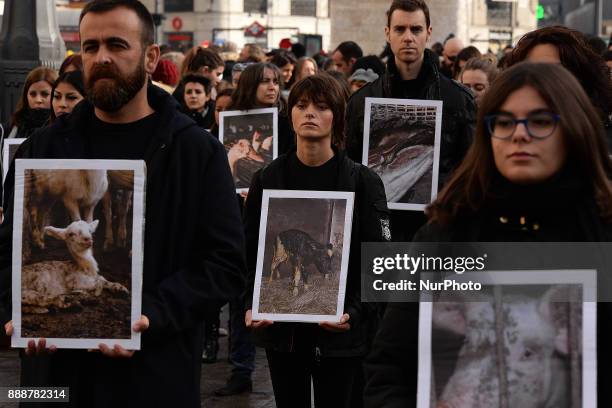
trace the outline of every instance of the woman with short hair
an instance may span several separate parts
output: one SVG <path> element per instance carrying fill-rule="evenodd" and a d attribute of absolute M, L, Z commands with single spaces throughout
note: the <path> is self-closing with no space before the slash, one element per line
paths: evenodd
<path fill-rule="evenodd" d="M 265 348 L 277 407 L 310 407 L 311 393 L 310 389 L 311 379 L 314 386 L 315 406 L 357 408 L 362 406 L 362 363 L 377 323 L 377 308 L 372 304 L 361 302 L 360 277 L 360 258 L 361 242 L 384 241 L 391 239 L 388 227 L 389 214 L 384 187 L 379 177 L 366 166 L 353 162 L 342 149 L 344 140 L 345 95 L 337 81 L 326 73 L 305 78 L 294 85 L 289 98 L 289 110 L 297 138 L 297 147 L 280 157 L 254 175 L 245 209 L 245 229 L 247 240 L 247 262 L 249 278 L 245 320 L 247 326 L 254 329 L 257 344 Z M 257 256 L 258 242 L 263 189 L 335 191 L 354 191 L 355 198 L 344 312 L 340 323 L 321 322 L 317 325 L 252 320 L 251 308 Z"/>

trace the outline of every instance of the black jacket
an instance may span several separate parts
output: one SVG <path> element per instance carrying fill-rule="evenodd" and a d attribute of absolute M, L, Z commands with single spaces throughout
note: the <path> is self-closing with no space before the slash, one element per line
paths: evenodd
<path fill-rule="evenodd" d="M 515 190 L 527 193 L 516 201 L 511 198 L 516 194 L 500 195 L 493 206 L 486 206 L 476 214 L 469 214 L 459 217 L 449 225 L 427 224 L 418 231 L 414 238 L 414 242 L 557 242 L 566 241 L 607 242 L 612 241 L 612 225 L 600 219 L 594 201 L 584 194 L 582 188 L 562 190 L 558 195 L 544 186 L 537 185 Z M 371 352 L 366 361 L 365 367 L 366 373 L 365 408 L 405 408 L 416 407 L 418 360 L 419 304 L 415 303 L 389 303 Z M 612 332 L 609 328 L 612 311 L 609 303 L 598 303 L 597 314 L 598 325 L 597 329 L 598 390 L 606 387 L 610 380 L 609 366 L 612 362 L 610 347 Z M 606 391 L 598 391 L 599 406 L 611 406 Z M 537 230 L 533 228 L 530 220 L 541 220 Z M 560 259 L 571 259 L 572 254 L 559 254 Z M 522 215 L 530 228 L 524 228 L 521 222 Z M 560 199 L 565 195 L 565 200 Z"/>
<path fill-rule="evenodd" d="M 422 81 L 422 85 L 416 95 L 412 95 L 410 99 L 437 100 L 443 101 L 440 161 L 440 170 L 439 185 L 442 185 L 450 173 L 462 160 L 473 139 L 473 134 L 475 123 L 475 105 L 473 97 L 469 90 L 457 82 L 449 79 L 439 73 L 435 60 L 436 56 L 430 50 L 425 50 L 424 61 L 418 79 Z M 375 81 L 363 87 L 352 95 L 348 102 L 346 113 L 346 123 L 347 135 L 346 144 L 349 157 L 358 162 L 362 162 L 365 98 L 369 97 L 384 98 L 407 98 L 403 93 L 400 76 L 395 65 L 393 56 L 390 56 L 387 71 Z"/>
<path fill-rule="evenodd" d="M 154 86 L 148 86 L 149 105 L 161 116 L 144 158 L 147 166 L 146 183 L 146 224 L 144 241 L 142 313 L 150 318 L 150 328 L 143 333 L 141 348 L 131 359 L 108 359 L 100 354 L 77 350 L 59 350 L 51 359 L 52 383 L 71 386 L 71 406 L 88 407 L 200 407 L 200 382 L 203 317 L 208 302 L 232 298 L 243 290 L 245 272 L 243 231 L 233 183 L 223 146 L 179 111 L 172 96 Z M 78 105 L 71 115 L 62 116 L 50 126 L 35 134 L 22 145 L 17 154 L 22 158 L 66 158 L 95 159 L 96 154 L 88 148 L 88 139 L 83 133 L 94 114 L 93 106 L 86 102 Z M 11 261 L 14 170 L 11 166 L 7 179 L 6 202 L 8 206 L 5 221 L 0 228 L 0 288 L 4 322 L 10 319 L 11 301 Z"/>
<path fill-rule="evenodd" d="M 375 327 L 378 320 L 376 305 L 361 302 L 360 255 L 361 242 L 390 241 L 389 218 L 384 187 L 379 177 L 365 166 L 356 163 L 349 159 L 344 152 L 338 152 L 339 172 L 336 191 L 355 191 L 355 199 L 344 311 L 350 315 L 351 330 L 344 333 L 332 333 L 315 325 L 278 322 L 267 328 L 254 330 L 256 341 L 260 346 L 281 351 L 293 351 L 293 345 L 298 341 L 305 344 L 304 336 L 310 337 L 312 346 L 318 347 L 322 355 L 331 356 L 359 356 L 367 353 L 368 339 Z M 288 182 L 286 178 L 288 161 L 288 156 L 296 154 L 294 149 L 290 153 L 281 156 L 254 175 L 245 208 L 245 233 L 247 241 L 247 263 L 249 275 L 245 300 L 245 310 L 251 309 L 256 268 L 260 218 L 263 189 L 287 189 Z"/>
<path fill-rule="evenodd" d="M 214 115 L 215 109 L 215 101 L 210 100 L 207 104 L 206 112 L 198 112 L 192 111 L 183 106 L 182 111 L 193 120 L 195 121 L 198 126 L 209 131 L 215 123 L 215 119 Z"/>

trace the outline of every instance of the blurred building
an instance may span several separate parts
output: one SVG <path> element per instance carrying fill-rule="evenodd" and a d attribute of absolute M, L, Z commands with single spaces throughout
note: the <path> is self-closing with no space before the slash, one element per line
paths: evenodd
<path fill-rule="evenodd" d="M 246 43 L 257 43 L 266 48 L 277 48 L 282 39 L 289 38 L 294 42 L 306 39 L 309 54 L 315 54 L 320 48 L 329 48 L 330 36 L 329 0 L 141 0 L 153 14 L 159 14 L 158 43 L 168 44 L 177 49 L 203 44 L 213 44 L 222 45 L 232 41 L 239 49 Z M 58 16 L 66 44 L 73 44 L 78 35 L 78 15 L 85 1 L 77 1 L 64 0 L 58 2 Z"/>
<path fill-rule="evenodd" d="M 541 14 L 537 23 L 541 27 L 557 24 L 561 24 L 571 27 L 588 34 L 596 34 L 606 36 L 612 35 L 612 0 L 540 0 Z"/>

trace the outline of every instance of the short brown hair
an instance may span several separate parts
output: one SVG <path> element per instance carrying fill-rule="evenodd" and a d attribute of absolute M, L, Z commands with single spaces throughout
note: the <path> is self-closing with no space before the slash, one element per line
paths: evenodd
<path fill-rule="evenodd" d="M 333 114 L 332 137 L 331 144 L 338 148 L 343 148 L 344 144 L 344 137 L 345 117 L 346 103 L 345 94 L 340 85 L 335 78 L 324 72 L 315 75 L 306 77 L 295 84 L 290 93 L 288 103 L 288 114 L 290 118 L 293 107 L 300 101 L 306 101 L 316 103 L 324 103 L 328 105 Z"/>
<path fill-rule="evenodd" d="M 612 174 L 612 161 L 608 155 L 603 126 L 588 97 L 574 76 L 562 66 L 554 64 L 521 63 L 505 71 L 497 78 L 483 98 L 479 108 L 476 132 L 474 142 L 462 163 L 440 193 L 437 200 L 428 207 L 427 212 L 431 222 L 447 223 L 459 216 L 479 212 L 486 198 L 494 176 L 499 173 L 494 162 L 491 140 L 484 118 L 488 115 L 497 113 L 510 94 L 523 87 L 529 86 L 535 89 L 553 112 L 560 116 L 559 125 L 567 147 L 567 156 L 565 166 L 578 174 L 591 188 L 599 210 L 599 216 L 608 221 L 612 220 L 612 187 L 610 181 Z"/>
<path fill-rule="evenodd" d="M 427 5 L 424 0 L 393 0 L 392 4 L 387 12 L 387 27 L 390 27 L 391 18 L 394 11 L 397 10 L 402 10 L 408 12 L 414 12 L 422 9 L 426 19 L 426 27 L 429 28 L 431 23 L 429 9 Z"/>

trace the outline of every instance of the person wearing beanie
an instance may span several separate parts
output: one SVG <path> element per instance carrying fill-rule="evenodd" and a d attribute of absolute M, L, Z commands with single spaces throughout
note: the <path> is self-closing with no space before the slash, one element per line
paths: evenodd
<path fill-rule="evenodd" d="M 372 83 L 380 76 L 370 68 L 367 69 L 359 68 L 349 77 L 349 83 L 351 88 L 351 92 L 354 92 L 358 90 L 368 83 Z"/>

